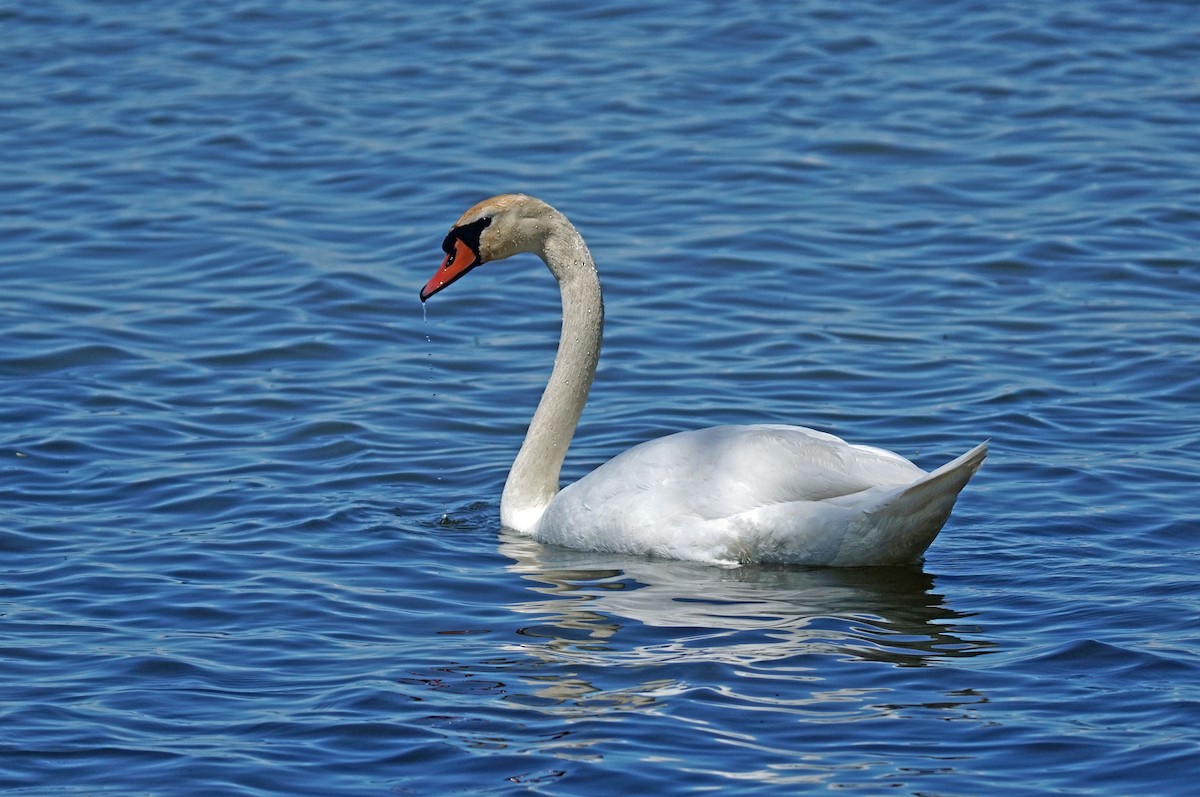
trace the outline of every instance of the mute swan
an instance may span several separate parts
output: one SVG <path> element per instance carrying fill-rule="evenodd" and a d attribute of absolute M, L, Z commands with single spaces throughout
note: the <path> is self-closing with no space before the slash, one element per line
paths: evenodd
<path fill-rule="evenodd" d="M 420 293 L 422 303 L 481 264 L 526 252 L 539 255 L 560 285 L 563 314 L 560 341 L 552 372 L 504 486 L 500 507 L 501 524 L 540 541 L 572 548 L 724 564 L 781 563 L 839 566 L 891 565 L 917 561 L 945 523 L 958 495 L 987 455 L 986 441 L 930 474 L 890 451 L 847 443 L 832 435 L 800 427 L 780 425 L 725 426 L 677 433 L 635 446 L 560 491 L 559 473 L 592 384 L 601 346 L 604 302 L 592 256 L 579 233 L 563 214 L 538 198 L 510 193 L 482 201 L 465 212 L 443 239 L 444 261 Z"/>

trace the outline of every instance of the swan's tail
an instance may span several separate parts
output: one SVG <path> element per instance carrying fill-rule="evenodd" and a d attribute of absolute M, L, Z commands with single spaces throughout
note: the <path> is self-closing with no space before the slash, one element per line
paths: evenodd
<path fill-rule="evenodd" d="M 958 495 L 982 464 L 988 453 L 988 443 L 984 442 L 911 484 L 882 498 L 877 506 L 868 512 L 872 528 L 869 533 L 844 545 L 838 556 L 839 560 L 855 561 L 860 560 L 874 564 L 900 564 L 915 562 L 930 545 L 949 517 Z"/>
<path fill-rule="evenodd" d="M 917 490 L 925 484 L 950 482 L 958 485 L 952 491 L 954 495 L 960 491 L 979 468 L 988 454 L 988 444 L 986 440 L 969 451 L 930 473 L 929 475 L 910 487 L 905 492 Z"/>

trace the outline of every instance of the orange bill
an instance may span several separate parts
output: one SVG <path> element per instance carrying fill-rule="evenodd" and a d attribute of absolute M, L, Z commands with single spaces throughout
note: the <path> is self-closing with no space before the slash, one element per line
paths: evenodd
<path fill-rule="evenodd" d="M 420 292 L 420 298 L 423 302 L 464 275 L 478 264 L 478 259 L 473 250 L 462 240 L 455 238 L 453 251 L 447 254 L 437 271 Z"/>

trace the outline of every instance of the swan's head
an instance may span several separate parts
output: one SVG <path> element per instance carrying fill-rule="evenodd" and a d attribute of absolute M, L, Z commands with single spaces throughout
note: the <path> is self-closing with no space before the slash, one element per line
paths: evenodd
<path fill-rule="evenodd" d="M 521 194 L 503 194 L 483 201 L 468 209 L 453 226 L 441 244 L 446 256 L 437 271 L 420 292 L 420 297 L 423 302 L 476 267 L 493 260 L 499 260 L 524 252 L 542 253 L 546 237 L 552 226 L 551 219 L 558 213 L 551 206 L 536 198 Z"/>

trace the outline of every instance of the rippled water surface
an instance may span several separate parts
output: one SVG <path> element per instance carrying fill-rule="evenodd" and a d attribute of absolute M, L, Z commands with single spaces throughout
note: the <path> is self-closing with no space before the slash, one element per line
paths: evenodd
<path fill-rule="evenodd" d="M 560 1 L 446 4 L 224 0 L 202 3 L 0 3 L 0 788 L 6 794 L 628 794 L 853 792 L 938 795 L 1190 793 L 1200 773 L 1200 509 L 1200 11 L 1193 2 L 581 4 Z M 422 308 L 416 293 L 438 264 L 444 230 L 475 200 L 513 189 L 540 195 L 569 214 L 591 244 L 606 285 L 608 326 L 599 375 L 563 475 L 571 480 L 634 442 L 679 429 L 739 421 L 796 422 L 899 451 L 929 469 L 987 438 L 993 451 L 922 564 L 898 569 L 723 568 L 552 550 L 499 529 L 498 494 L 550 364 L 560 319 L 552 278 L 529 256 L 481 269 Z"/>

